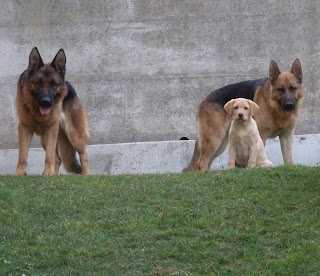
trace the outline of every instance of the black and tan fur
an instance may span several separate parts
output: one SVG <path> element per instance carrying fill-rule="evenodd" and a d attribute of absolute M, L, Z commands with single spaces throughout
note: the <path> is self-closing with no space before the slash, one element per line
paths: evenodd
<path fill-rule="evenodd" d="M 68 172 L 75 173 L 89 174 L 89 170 L 88 159 L 86 151 L 86 144 L 89 137 L 89 133 L 86 113 L 78 98 L 74 89 L 70 83 L 65 80 L 66 66 L 66 58 L 64 50 L 60 49 L 51 63 L 44 64 L 36 46 L 30 53 L 28 67 L 20 76 L 17 86 L 16 106 L 19 122 L 18 130 L 19 142 L 19 150 L 18 163 L 16 169 L 16 175 L 26 175 L 28 153 L 32 137 L 34 133 L 40 136 L 42 146 L 46 152 L 45 162 L 44 175 L 58 174 L 61 161 Z M 80 157 L 81 167 L 76 159 L 76 152 L 78 152 Z"/>
<path fill-rule="evenodd" d="M 195 147 L 192 159 L 188 167 L 183 171 L 205 171 L 210 168 L 214 159 L 220 155 L 225 149 L 228 143 L 228 132 L 230 127 L 231 121 L 228 115 L 223 108 L 226 103 L 232 99 L 241 97 L 253 100 L 260 108 L 259 112 L 255 117 L 261 138 L 264 144 L 268 138 L 273 138 L 279 136 L 283 158 L 285 164 L 292 164 L 292 148 L 293 136 L 299 115 L 304 95 L 302 88 L 302 83 L 303 75 L 300 60 L 296 59 L 293 64 L 290 72 L 280 72 L 277 63 L 272 60 L 269 67 L 269 77 L 262 79 L 246 81 L 239 83 L 229 85 L 212 92 L 200 105 L 197 111 L 197 135 Z"/>

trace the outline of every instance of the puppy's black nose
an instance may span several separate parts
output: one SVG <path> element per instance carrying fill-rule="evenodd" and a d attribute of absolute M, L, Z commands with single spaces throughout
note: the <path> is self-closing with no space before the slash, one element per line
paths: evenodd
<path fill-rule="evenodd" d="M 48 97 L 45 97 L 41 98 L 40 105 L 44 107 L 49 107 L 51 106 L 51 102 L 50 97 L 46 96 Z"/>
<path fill-rule="evenodd" d="M 243 114 L 241 113 L 239 113 L 238 116 L 241 120 L 243 118 Z"/>

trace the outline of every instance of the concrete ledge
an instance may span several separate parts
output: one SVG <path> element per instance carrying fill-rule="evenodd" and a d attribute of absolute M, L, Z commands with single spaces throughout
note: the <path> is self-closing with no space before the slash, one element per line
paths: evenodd
<path fill-rule="evenodd" d="M 176 173 L 181 171 L 187 165 L 191 158 L 194 147 L 195 140 L 187 141 L 173 141 L 151 142 L 115 144 L 95 145 L 88 146 L 88 152 L 91 170 L 91 174 L 107 175 L 134 174 Z M 294 163 L 309 166 L 318 166 L 320 163 L 320 134 L 312 135 L 298 135 L 294 137 L 293 152 L 293 157 Z M 1 165 L 0 170 L 1 175 L 14 174 L 18 155 L 17 149 L 0 150 L 0 161 Z M 45 157 L 43 149 L 38 148 L 32 148 L 29 153 L 28 174 L 41 174 L 43 170 Z M 269 159 L 277 166 L 283 164 L 279 139 L 267 140 L 266 148 Z M 221 169 L 225 168 L 227 160 L 227 151 L 226 151 L 214 161 L 212 169 Z M 66 173 L 62 168 L 60 173 Z"/>

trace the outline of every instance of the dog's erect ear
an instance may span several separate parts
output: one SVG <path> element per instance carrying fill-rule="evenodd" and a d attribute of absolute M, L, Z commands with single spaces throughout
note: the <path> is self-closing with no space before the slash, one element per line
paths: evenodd
<path fill-rule="evenodd" d="M 250 110 L 251 116 L 253 116 L 257 114 L 259 110 L 259 106 L 254 102 L 252 100 L 248 100 L 248 101 L 250 105 Z"/>
<path fill-rule="evenodd" d="M 37 48 L 38 47 L 34 47 L 31 52 L 29 56 L 29 60 L 28 71 L 31 72 L 38 70 L 38 69 L 44 65 L 44 64 Z"/>
<path fill-rule="evenodd" d="M 50 65 L 57 71 L 57 73 L 61 75 L 63 80 L 66 72 L 66 57 L 65 53 L 63 49 L 60 49 L 54 58 Z"/>
<path fill-rule="evenodd" d="M 297 58 L 294 62 L 292 66 L 291 73 L 293 73 L 296 78 L 301 85 L 303 77 L 303 76 L 301 63 L 299 59 Z"/>
<path fill-rule="evenodd" d="M 224 108 L 226 112 L 228 115 L 232 115 L 233 106 L 235 99 L 233 99 L 229 101 L 224 105 Z"/>
<path fill-rule="evenodd" d="M 269 68 L 269 79 L 272 85 L 274 84 L 280 74 L 281 73 L 277 64 L 274 60 L 271 60 Z"/>

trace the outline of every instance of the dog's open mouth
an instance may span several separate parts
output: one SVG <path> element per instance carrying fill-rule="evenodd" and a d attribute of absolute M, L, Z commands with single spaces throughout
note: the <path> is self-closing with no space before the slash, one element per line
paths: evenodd
<path fill-rule="evenodd" d="M 51 113 L 52 109 L 52 107 L 48 107 L 40 106 L 39 110 L 41 114 L 41 115 L 46 116 L 47 116 Z"/>
<path fill-rule="evenodd" d="M 289 119 L 289 116 L 290 118 L 293 113 L 293 111 L 288 111 L 284 110 L 284 112 L 287 118 L 288 117 Z"/>
<path fill-rule="evenodd" d="M 293 115 L 295 108 L 295 106 L 293 105 L 287 105 L 289 106 L 284 106 L 283 110 L 286 117 L 289 118 Z"/>
<path fill-rule="evenodd" d="M 284 112 L 286 117 L 288 118 L 292 116 L 295 110 L 295 103 L 292 101 L 287 101 L 289 102 L 285 102 L 282 106 Z"/>

